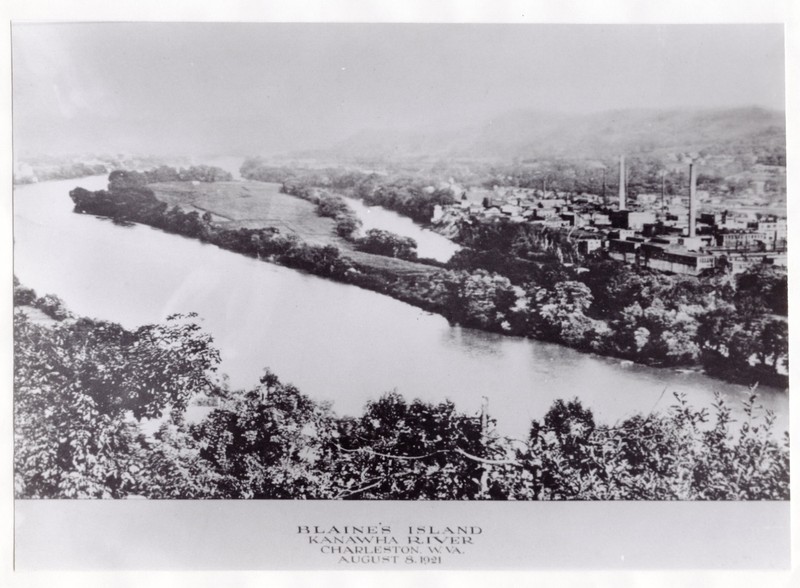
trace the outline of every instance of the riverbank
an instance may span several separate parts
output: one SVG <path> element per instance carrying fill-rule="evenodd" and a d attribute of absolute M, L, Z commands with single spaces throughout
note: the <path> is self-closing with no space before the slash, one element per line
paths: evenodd
<path fill-rule="evenodd" d="M 158 324 L 147 324 L 130 331 L 113 322 L 77 317 L 37 325 L 23 312 L 14 312 L 15 375 L 15 494 L 17 498 L 292 499 L 506 500 L 785 500 L 788 495 L 789 437 L 774 430 L 774 419 L 758 407 L 753 393 L 744 402 L 749 426 L 739 428 L 721 397 L 706 424 L 705 411 L 689 404 L 685 395 L 676 394 L 669 410 L 649 410 L 610 425 L 577 399 L 553 401 L 542 417 L 528 422 L 527 433 L 513 440 L 497 430 L 484 401 L 478 419 L 451 402 L 410 401 L 398 392 L 385 393 L 352 416 L 338 417 L 329 404 L 310 397 L 266 369 L 256 385 L 243 390 L 229 388 L 218 371 L 221 354 L 193 315 L 175 315 Z M 193 403 L 214 399 L 196 422 L 188 423 L 187 408 Z M 155 434 L 145 436 L 144 422 L 161 421 Z M 15 300 L 36 295 L 16 284 Z"/>
<path fill-rule="evenodd" d="M 511 436 L 525 436 L 531 419 L 540 418 L 554 399 L 578 397 L 600 417 L 610 423 L 667 403 L 673 392 L 684 393 L 695 406 L 711 408 L 717 391 L 737 409 L 748 388 L 697 374 L 650 368 L 641 364 L 622 366 L 620 361 L 528 338 L 514 337 L 452 325 L 443 317 L 368 290 L 263 261 L 141 224 L 125 227 L 84 214 L 75 214 L 67 193 L 77 185 L 72 180 L 24 186 L 15 190 L 15 269 L 20 279 L 40 292 L 56 292 L 76 314 L 120 322 L 127 328 L 163 321 L 169 314 L 197 312 L 223 352 L 223 370 L 231 376 L 231 386 L 250 387 L 267 366 L 317 399 L 331 401 L 340 414 L 357 414 L 376 393 L 396 388 L 407 397 L 439 402 L 449 397 L 467 412 L 478 412 L 484 395 L 489 398 L 491 411 Z M 765 406 L 776 413 L 780 430 L 788 428 L 788 394 L 762 385 L 758 387 Z M 100 190 L 108 185 L 107 177 L 98 176 L 81 182 L 87 189 Z"/>
<path fill-rule="evenodd" d="M 445 270 L 418 264 L 424 270 L 404 273 L 396 271 L 397 266 L 407 267 L 406 262 L 385 256 L 377 266 L 359 263 L 347 257 L 334 245 L 308 245 L 293 234 L 287 235 L 275 227 L 229 229 L 218 226 L 209 210 L 201 216 L 197 210 L 186 212 L 175 206 L 171 209 L 146 185 L 113 189 L 109 191 L 91 192 L 77 188 L 70 193 L 78 211 L 108 216 L 117 220 L 135 221 L 214 244 L 220 247 L 378 292 L 442 316 L 454 323 L 509 335 L 522 335 L 566 345 L 582 350 L 651 364 L 697 368 L 703 347 L 692 339 L 699 320 L 690 313 L 707 312 L 699 303 L 708 297 L 699 285 L 667 283 L 667 290 L 679 286 L 687 302 L 675 311 L 656 298 L 645 313 L 640 305 L 633 322 L 608 321 L 586 315 L 592 296 L 587 285 L 573 277 L 563 268 L 538 277 L 529 290 L 515 286 L 506 277 L 483 270 Z M 762 355 L 762 365 L 753 371 L 740 356 L 708 355 L 715 374 L 747 384 L 758 382 L 785 387 L 788 380 L 783 374 L 769 372 L 768 359 L 775 366 L 773 357 Z M 771 322 L 763 333 L 771 336 L 776 327 Z M 236 198 L 248 200 L 252 197 L 240 193 Z M 629 350 L 628 336 L 636 346 Z"/>
<path fill-rule="evenodd" d="M 294 235 L 303 243 L 317 247 L 333 246 L 339 250 L 342 257 L 351 260 L 354 265 L 378 272 L 386 272 L 397 275 L 416 275 L 423 276 L 438 271 L 437 267 L 405 260 L 367 253 L 356 249 L 351 241 L 336 234 L 336 219 L 318 215 L 312 202 L 281 192 L 279 184 L 250 181 L 234 182 L 217 182 L 205 184 L 195 184 L 184 182 L 175 182 L 148 184 L 158 200 L 167 203 L 170 207 L 177 206 L 183 213 L 198 212 L 201 216 L 208 212 L 207 222 L 216 229 L 223 231 L 234 231 L 242 229 L 249 231 L 277 229 L 283 235 Z"/>

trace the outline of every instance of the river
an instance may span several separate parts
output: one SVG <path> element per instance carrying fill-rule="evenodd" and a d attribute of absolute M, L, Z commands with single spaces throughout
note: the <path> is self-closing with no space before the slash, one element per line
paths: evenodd
<path fill-rule="evenodd" d="M 461 247 L 440 234 L 416 224 L 409 218 L 379 206 L 367 206 L 360 200 L 342 195 L 346 202 L 362 222 L 361 236 L 369 229 L 380 229 L 390 231 L 396 234 L 413 238 L 417 243 L 417 252 L 419 257 L 435 259 L 444 262 L 448 261 L 453 254 Z M 242 179 L 239 171 L 242 161 L 240 157 L 217 157 L 208 161 L 201 159 L 192 162 L 193 165 L 204 164 L 213 165 L 231 173 L 235 179 Z"/>
<path fill-rule="evenodd" d="M 635 413 L 668 408 L 672 392 L 685 391 L 694 406 L 711 406 L 714 390 L 722 393 L 738 411 L 748 389 L 697 374 L 632 365 L 550 344 L 450 326 L 445 319 L 382 295 L 250 258 L 145 226 L 122 227 L 93 216 L 74 214 L 68 191 L 77 186 L 100 190 L 108 181 L 101 176 L 15 187 L 15 272 L 22 282 L 41 294 L 52 293 L 61 297 L 75 314 L 116 321 L 129 328 L 163 320 L 171 313 L 196 311 L 222 353 L 222 368 L 235 388 L 253 386 L 266 366 L 317 400 L 329 400 L 338 414 L 358 415 L 367 401 L 395 388 L 407 397 L 433 401 L 451 400 L 464 412 L 477 413 L 483 396 L 488 398 L 490 412 L 497 420 L 500 433 L 524 437 L 533 418 L 541 418 L 555 399 L 578 397 L 594 411 L 598 420 L 612 423 Z M 760 401 L 776 412 L 778 428 L 788 430 L 788 393 L 762 387 Z"/>
<path fill-rule="evenodd" d="M 420 258 L 432 258 L 445 263 L 460 247 L 445 237 L 429 229 L 419 226 L 410 219 L 395 212 L 378 206 L 367 206 L 360 200 L 349 197 L 344 197 L 347 203 L 363 223 L 362 234 L 371 229 L 380 229 L 387 230 L 399 235 L 413 238 L 417 243 L 417 253 Z"/>

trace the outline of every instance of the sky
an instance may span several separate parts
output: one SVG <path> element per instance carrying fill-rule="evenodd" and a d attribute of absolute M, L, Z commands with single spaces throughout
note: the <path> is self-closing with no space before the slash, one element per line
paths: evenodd
<path fill-rule="evenodd" d="M 783 28 L 779 25 L 581 25 L 283 24 L 75 23 L 71 24 L 14 24 L 12 30 L 14 143 L 17 154 L 42 153 L 262 154 L 332 145 L 364 129 L 446 129 L 474 125 L 509 111 L 528 109 L 579 113 L 632 108 L 668 109 L 755 106 L 784 109 Z"/>

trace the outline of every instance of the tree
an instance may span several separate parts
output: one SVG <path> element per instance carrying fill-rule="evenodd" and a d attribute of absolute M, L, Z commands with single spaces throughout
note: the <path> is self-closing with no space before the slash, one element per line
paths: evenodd
<path fill-rule="evenodd" d="M 526 449 L 517 451 L 517 460 L 525 469 L 524 483 L 517 490 L 516 498 L 539 499 L 610 500 L 614 499 L 665 500 L 744 500 L 787 499 L 789 486 L 788 435 L 780 442 L 773 437 L 774 416 L 767 412 L 761 415 L 752 394 L 744 404 L 745 421 L 738 430 L 732 428 L 731 411 L 719 395 L 714 406 L 715 417 L 710 423 L 707 409 L 696 410 L 689 406 L 684 396 L 675 394 L 676 401 L 666 414 L 637 415 L 616 426 L 596 425 L 592 413 L 577 400 L 555 402 L 541 424 L 534 422 Z"/>
<path fill-rule="evenodd" d="M 176 316 L 164 325 L 148 325 L 131 332 L 113 323 L 83 319 L 47 327 L 33 324 L 18 312 L 14 319 L 15 477 L 16 495 L 21 498 L 44 497 L 120 497 L 137 492 L 143 464 L 145 444 L 135 420 L 161 417 L 167 410 L 177 419 L 183 411 L 190 396 L 214 386 L 213 374 L 220 357 L 210 345 L 210 337 L 201 333 L 196 325 Z"/>
<path fill-rule="evenodd" d="M 775 371 L 784 366 L 788 369 L 788 365 L 785 365 L 788 360 L 788 345 L 789 341 L 788 332 L 788 324 L 784 321 L 775 319 L 766 321 L 761 330 L 760 337 L 761 346 L 759 352 L 762 363 L 766 364 L 768 362 Z"/>
<path fill-rule="evenodd" d="M 417 255 L 416 250 L 417 244 L 414 239 L 407 237 L 402 237 L 388 231 L 377 229 L 371 229 L 367 231 L 365 236 L 355 241 L 359 250 L 369 253 L 411 260 L 416 259 Z"/>
<path fill-rule="evenodd" d="M 13 276 L 13 302 L 15 306 L 30 306 L 34 305 L 37 298 L 35 291 L 22 285 L 16 276 Z"/>
<path fill-rule="evenodd" d="M 735 303 L 740 314 L 746 321 L 767 312 L 785 313 L 788 300 L 787 295 L 787 281 L 785 271 L 775 267 L 763 264 L 753 266 L 737 276 L 736 283 Z"/>
<path fill-rule="evenodd" d="M 325 194 L 321 196 L 317 205 L 317 214 L 324 217 L 336 218 L 338 215 L 350 213 L 350 209 L 342 197 L 328 194 Z"/>
<path fill-rule="evenodd" d="M 199 424 L 190 430 L 199 450 L 196 455 L 205 465 L 198 468 L 206 477 L 210 496 L 221 498 L 328 498 L 332 497 L 331 482 L 325 473 L 331 458 L 328 452 L 333 428 L 332 416 L 326 406 L 316 403 L 298 391 L 294 386 L 281 384 L 277 377 L 267 370 L 256 388 L 228 398 L 225 406 L 212 412 Z"/>
<path fill-rule="evenodd" d="M 362 228 L 362 222 L 354 214 L 350 213 L 351 214 L 340 214 L 335 217 L 336 223 L 335 230 L 338 235 L 346 239 L 350 239 Z"/>
<path fill-rule="evenodd" d="M 341 481 L 342 489 L 339 496 L 343 498 L 408 499 L 471 499 L 502 490 L 488 479 L 484 479 L 484 469 L 480 459 L 490 459 L 501 451 L 484 433 L 480 419 L 468 417 L 457 412 L 451 402 L 430 404 L 417 400 L 410 403 L 394 391 L 367 405 L 362 417 L 340 420 L 337 445 L 339 451 L 332 476 Z"/>
<path fill-rule="evenodd" d="M 698 316 L 697 341 L 701 348 L 706 348 L 724 356 L 728 356 L 728 345 L 738 322 L 738 318 L 735 307 L 730 304 L 722 304 L 703 313 Z"/>
<path fill-rule="evenodd" d="M 531 327 L 533 334 L 546 339 L 563 342 L 569 345 L 576 346 L 582 345 L 588 336 L 593 324 L 586 314 L 592 303 L 593 298 L 590 289 L 583 283 L 576 281 L 565 281 L 556 284 L 552 290 L 543 288 L 535 287 L 531 295 Z"/>

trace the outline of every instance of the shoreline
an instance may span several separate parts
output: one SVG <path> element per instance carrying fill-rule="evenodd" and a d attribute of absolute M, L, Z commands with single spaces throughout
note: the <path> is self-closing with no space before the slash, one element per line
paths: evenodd
<path fill-rule="evenodd" d="M 272 251 L 267 255 L 247 250 L 247 245 L 225 242 L 225 230 L 206 233 L 192 235 L 163 224 L 159 220 L 165 213 L 134 218 L 106 210 L 109 214 L 91 210 L 90 204 L 84 212 L 114 221 L 135 222 L 170 233 L 192 238 L 241 254 L 288 268 L 302 271 L 340 283 L 352 285 L 384 295 L 446 319 L 450 324 L 505 336 L 510 336 L 551 343 L 596 356 L 618 361 L 623 365 L 627 362 L 652 368 L 675 370 L 689 370 L 720 381 L 750 386 L 754 381 L 745 377 L 722 377 L 702 368 L 702 363 L 661 366 L 654 362 L 640 361 L 627 357 L 569 345 L 520 333 L 510 333 L 498 328 L 487 328 L 453 319 L 452 310 L 435 301 L 427 300 L 409 291 L 402 281 L 409 279 L 387 268 L 377 269 L 354 261 L 334 248 L 327 246 L 322 248 L 301 243 L 301 248 L 311 251 L 311 258 L 321 250 L 326 252 L 329 258 L 323 264 L 307 263 L 288 252 Z M 788 390 L 788 378 L 761 378 L 755 381 L 780 390 Z M 264 230 L 238 229 L 244 235 L 263 236 Z M 432 273 L 427 278 L 432 278 L 449 270 L 431 266 Z M 81 206 L 74 196 L 77 210 Z"/>

